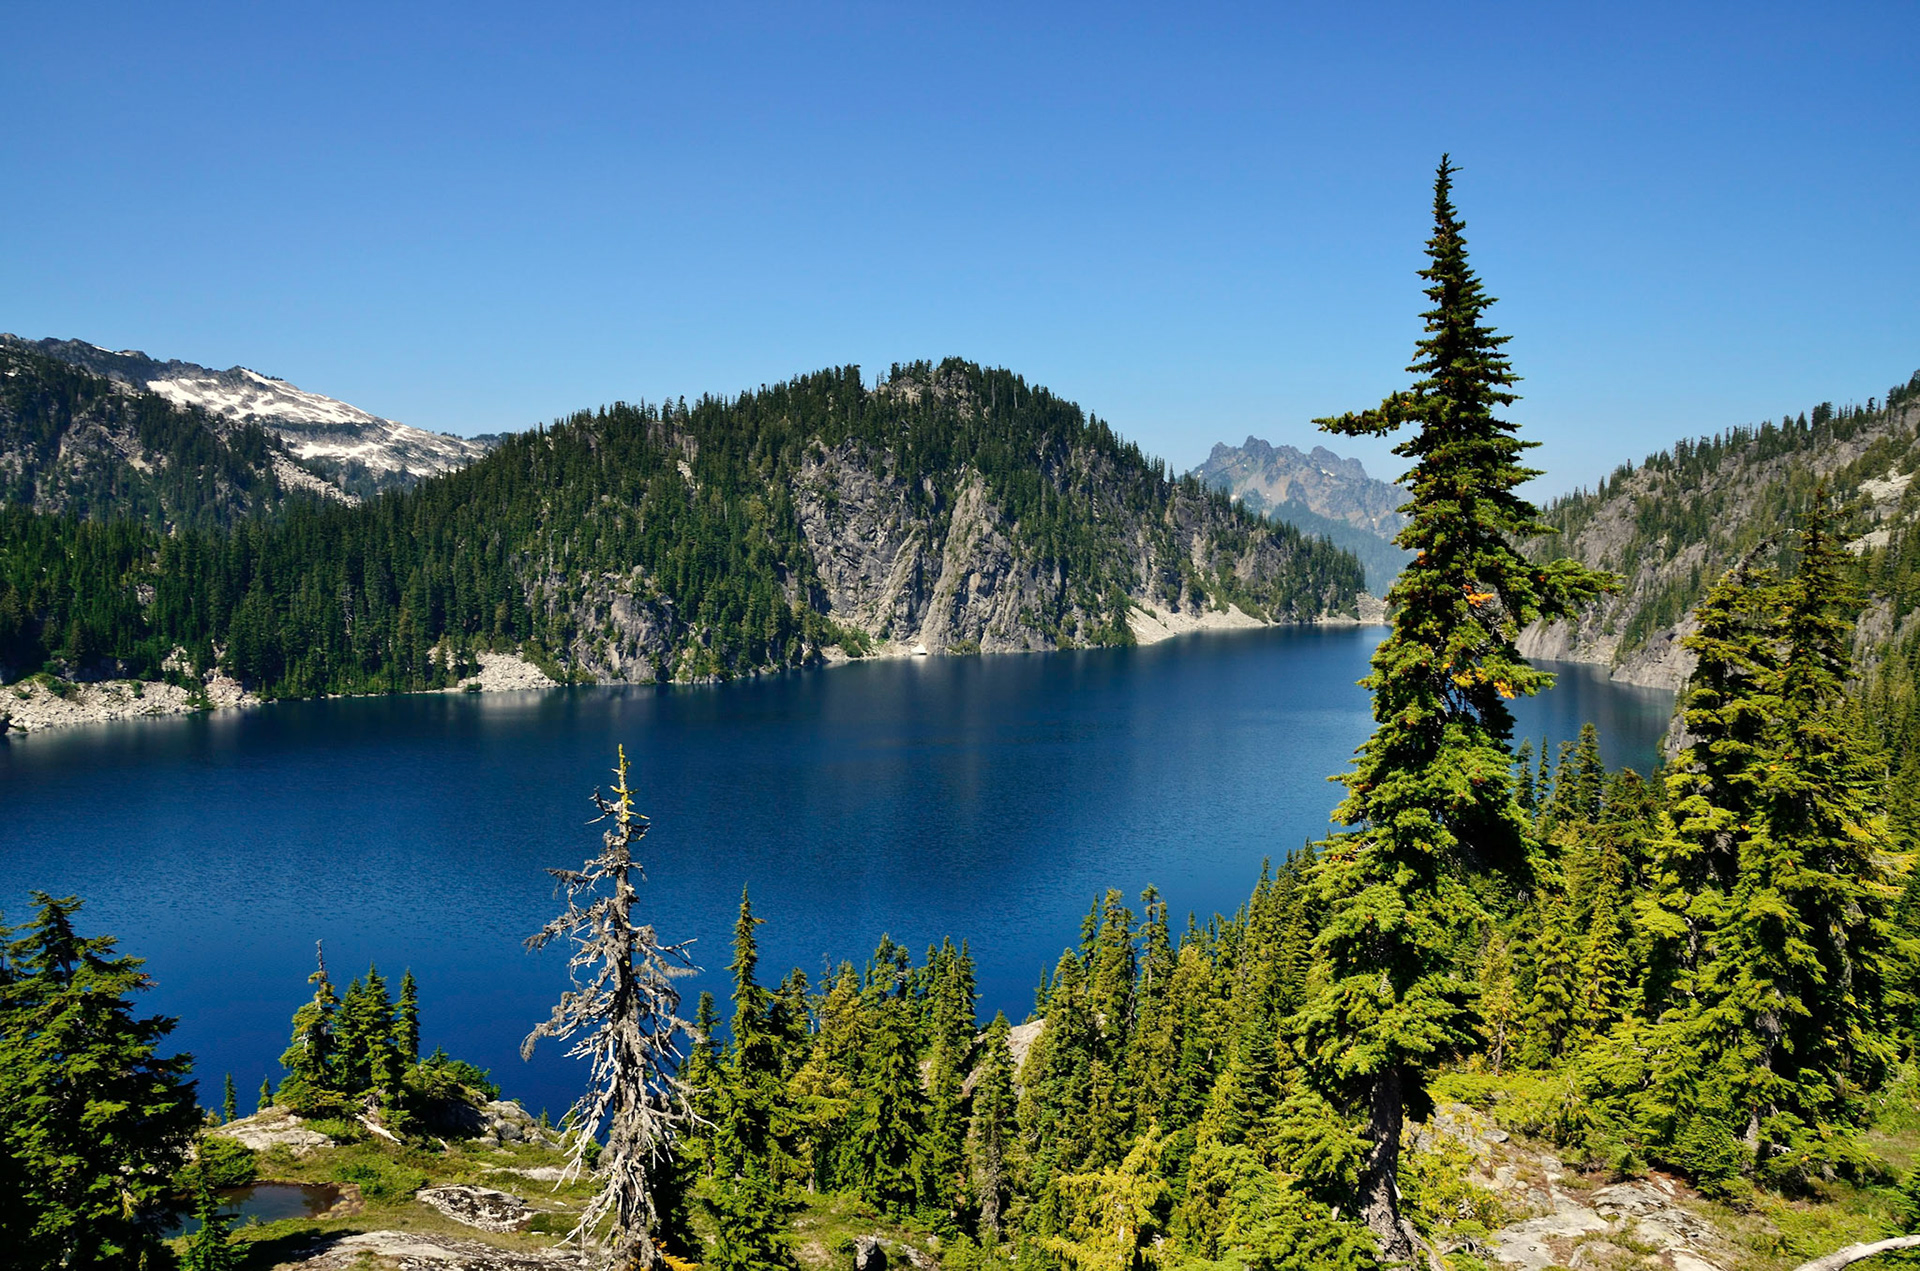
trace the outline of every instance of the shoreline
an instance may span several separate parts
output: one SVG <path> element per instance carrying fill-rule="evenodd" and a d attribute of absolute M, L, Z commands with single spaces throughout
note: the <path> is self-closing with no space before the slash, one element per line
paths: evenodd
<path fill-rule="evenodd" d="M 201 702 L 188 690 L 167 682 L 122 679 L 69 683 L 62 693 L 35 678 L 0 687 L 0 740 L 69 728 L 256 708 L 270 703 L 227 676 L 217 673 L 207 677 Z M 1363 592 L 1358 616 L 1322 615 L 1304 622 L 1273 622 L 1254 617 L 1234 606 L 1194 614 L 1178 610 L 1166 611 L 1135 605 L 1129 610 L 1128 623 L 1137 647 L 1197 633 L 1293 627 L 1379 626 L 1385 622 L 1384 605 Z M 441 689 L 414 690 L 402 695 L 527 692 L 564 687 L 520 653 L 476 652 L 479 671 Z M 866 661 L 958 656 L 991 656 L 1020 650 L 993 650 L 956 655 L 907 641 L 888 640 L 863 657 L 852 657 L 836 646 L 822 652 L 819 670 Z M 570 687 L 612 687 L 625 681 L 597 681 Z M 787 667 L 751 672 L 751 678 L 785 672 Z M 329 698 L 388 696 L 388 694 L 327 694 Z M 1039 653 L 1067 651 L 1047 648 Z"/>

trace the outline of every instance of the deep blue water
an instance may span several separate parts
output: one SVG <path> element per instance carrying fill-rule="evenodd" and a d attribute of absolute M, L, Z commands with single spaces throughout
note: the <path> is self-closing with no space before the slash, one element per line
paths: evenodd
<path fill-rule="evenodd" d="M 707 972 L 686 984 L 726 997 L 730 930 L 744 884 L 763 919 L 763 979 L 798 964 L 817 980 L 826 961 L 864 960 L 884 931 L 917 951 L 944 935 L 972 943 L 985 1013 L 1025 1014 L 1038 973 L 1077 937 L 1078 920 L 1100 889 L 1159 886 L 1177 915 L 1233 910 L 1254 884 L 1261 863 L 1324 833 L 1340 788 L 1329 783 L 1370 729 L 1366 695 L 1355 686 L 1381 629 L 1268 630 L 1189 637 L 1142 649 L 868 663 L 726 685 L 350 699 L 72 729 L 0 742 L 0 905 L 13 922 L 27 917 L 31 888 L 86 897 L 83 931 L 116 933 L 156 977 L 148 1008 L 182 1017 L 176 1040 L 195 1055 L 208 1103 L 231 1070 L 245 1111 L 283 1046 L 320 938 L 338 986 L 375 960 L 392 982 L 409 965 L 422 984 L 424 1041 L 490 1068 L 509 1095 L 559 1115 L 582 1075 L 552 1047 L 523 1065 L 516 1046 L 565 985 L 564 954 L 525 955 L 519 943 L 556 909 L 544 867 L 576 865 L 598 847 L 586 796 L 625 743 L 641 808 L 653 817 L 642 902 L 665 938 L 691 938 Z M 1671 695 L 1610 684 L 1588 668 L 1564 667 L 1560 688 L 1520 707 L 1521 735 L 1570 738 L 1586 718 L 1600 724 L 1610 763 L 1649 764 L 1670 709 Z"/>

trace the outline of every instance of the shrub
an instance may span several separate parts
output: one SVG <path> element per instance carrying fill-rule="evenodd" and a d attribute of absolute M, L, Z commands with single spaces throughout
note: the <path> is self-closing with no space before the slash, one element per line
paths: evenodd
<path fill-rule="evenodd" d="M 325 1135 L 337 1144 L 350 1145 L 367 1141 L 368 1134 L 364 1126 L 357 1121 L 341 1117 L 322 1117 L 308 1120 L 308 1128 Z"/>
<path fill-rule="evenodd" d="M 405 1199 L 426 1184 L 426 1173 L 380 1156 L 360 1156 L 336 1163 L 333 1172 L 335 1181 L 357 1185 L 365 1197 L 378 1200 Z"/>
<path fill-rule="evenodd" d="M 241 1187 L 253 1183 L 258 1175 L 258 1155 L 236 1139 L 222 1135 L 205 1135 L 199 1140 L 195 1167 L 211 1188 Z"/>

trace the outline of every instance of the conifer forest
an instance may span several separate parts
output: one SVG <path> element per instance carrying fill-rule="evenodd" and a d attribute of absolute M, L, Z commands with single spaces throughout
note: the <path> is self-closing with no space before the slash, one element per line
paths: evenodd
<path fill-rule="evenodd" d="M 1703 573 L 1636 608 L 1625 645 L 1678 620 L 1692 664 L 1657 768 L 1608 768 L 1594 726 L 1551 752 L 1517 736 L 1512 704 L 1552 686 L 1517 646 L 1530 624 L 1573 621 L 1622 595 L 1623 575 L 1554 549 L 1596 516 L 1607 487 L 1538 509 L 1522 493 L 1531 443 L 1505 417 L 1518 388 L 1443 160 L 1435 177 L 1411 381 L 1375 405 L 1317 421 L 1331 435 L 1387 438 L 1408 464 L 1404 568 L 1385 597 L 1388 627 L 1365 681 L 1374 727 L 1327 799 L 1332 832 L 1260 867 L 1233 913 L 1175 914 L 1160 893 L 1099 889 L 1024 1011 L 983 1017 L 968 943 L 847 950 L 821 975 L 762 962 L 763 922 L 743 890 L 731 935 L 654 929 L 646 790 L 620 751 L 579 781 L 600 850 L 552 866 L 557 917 L 500 940 L 567 950 L 570 976 L 548 1019 L 500 1019 L 499 1030 L 576 1057 L 583 1094 L 557 1118 L 508 1103 L 514 1076 L 420 1047 L 435 985 L 328 967 L 287 988 L 288 1042 L 275 1079 L 247 1098 L 167 1046 L 174 1020 L 141 1013 L 140 932 L 93 936 L 80 898 L 40 894 L 0 957 L 0 1260 L 17 1267 L 267 1268 L 308 1256 L 292 1228 L 235 1226 L 216 1193 L 270 1179 L 330 1188 L 374 1217 L 508 1189 L 541 1204 L 497 1223 L 501 1265 L 774 1271 L 909 1263 L 923 1271 L 1486 1271 L 1505 1265 L 1523 1215 L 1475 1162 L 1476 1144 L 1526 1142 L 1558 1168 L 1542 1188 L 1664 1187 L 1718 1216 L 1735 1267 L 1831 1267 L 1920 1245 L 1920 897 L 1914 624 L 1860 627 L 1869 606 L 1911 612 L 1920 533 L 1849 551 L 1854 507 L 1814 479 L 1769 513 L 1771 533 L 1719 544 Z M 956 362 L 900 368 L 876 389 L 847 368 L 724 400 L 612 407 L 509 439 L 472 467 L 355 505 L 306 497 L 263 464 L 271 442 L 244 430 L 215 445 L 151 401 L 107 397 L 86 375 L 13 352 L 15 416 L 106 410 L 199 466 L 201 482 L 74 477 L 59 508 L 26 506 L 32 471 L 0 512 L 0 663 L 45 676 L 108 662 L 153 677 L 223 670 L 270 697 L 428 689 L 456 682 L 481 651 L 518 649 L 562 681 L 618 664 L 611 576 L 646 580 L 621 596 L 660 615 L 648 678 L 723 678 L 864 653 L 881 635 L 826 603 L 829 567 L 801 525 L 806 474 L 849 454 L 897 481 L 912 514 L 945 535 L 978 480 L 1043 584 L 1023 622 L 1051 648 L 1130 642 L 1127 611 L 1152 596 L 1291 621 L 1350 609 L 1362 587 L 1350 554 L 1247 514 L 1118 439 L 1105 423 L 1008 373 Z M 1790 452 L 1905 409 L 1905 397 L 1677 449 L 1649 463 L 1677 479 L 1725 464 L 1727 448 Z M 1574 1267 L 1714 1265 L 1618 1232 L 1582 1245 Z M 1645 503 L 1635 552 L 1710 533 L 1714 508 Z M 411 1265 L 401 1245 L 363 1244 L 359 1266 Z"/>

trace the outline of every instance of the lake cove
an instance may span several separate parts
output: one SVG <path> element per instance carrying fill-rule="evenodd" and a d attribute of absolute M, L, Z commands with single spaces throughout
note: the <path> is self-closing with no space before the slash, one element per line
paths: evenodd
<path fill-rule="evenodd" d="M 977 961 L 982 1015 L 1025 1016 L 1040 972 L 1077 938 L 1080 917 L 1102 889 L 1159 887 L 1176 918 L 1236 908 L 1252 888 L 1261 864 L 1324 834 L 1341 788 L 1330 783 L 1372 727 L 1360 678 L 1384 628 L 1274 628 L 1183 637 L 1146 648 L 874 662 L 713 686 L 411 696 L 280 703 L 252 710 L 54 730 L 0 743 L 0 902 L 12 922 L 29 916 L 28 889 L 83 895 L 82 931 L 115 933 L 158 981 L 142 1008 L 183 1016 L 175 1042 L 196 1055 L 204 1101 L 232 1070 L 247 1112 L 262 1075 L 273 1075 L 320 938 L 337 986 L 377 962 L 391 983 L 409 965 L 421 982 L 423 1041 L 490 1068 L 507 1095 L 558 1116 L 585 1076 L 553 1046 L 522 1064 L 516 1047 L 565 986 L 563 954 L 525 955 L 519 943 L 557 909 L 546 867 L 578 865 L 599 843 L 587 796 L 625 744 L 641 808 L 654 818 L 641 905 L 667 939 L 691 939 L 704 973 L 684 985 L 727 998 L 730 932 L 744 884 L 760 917 L 763 982 L 798 964 L 817 983 L 826 964 L 865 960 L 884 932 L 918 952 L 945 936 L 968 941 Z M 1673 696 L 1609 682 L 1594 668 L 1567 665 L 1547 698 L 1518 704 L 1519 737 L 1570 739 L 1587 718 L 1600 725 L 1608 763 L 1650 767 Z"/>

